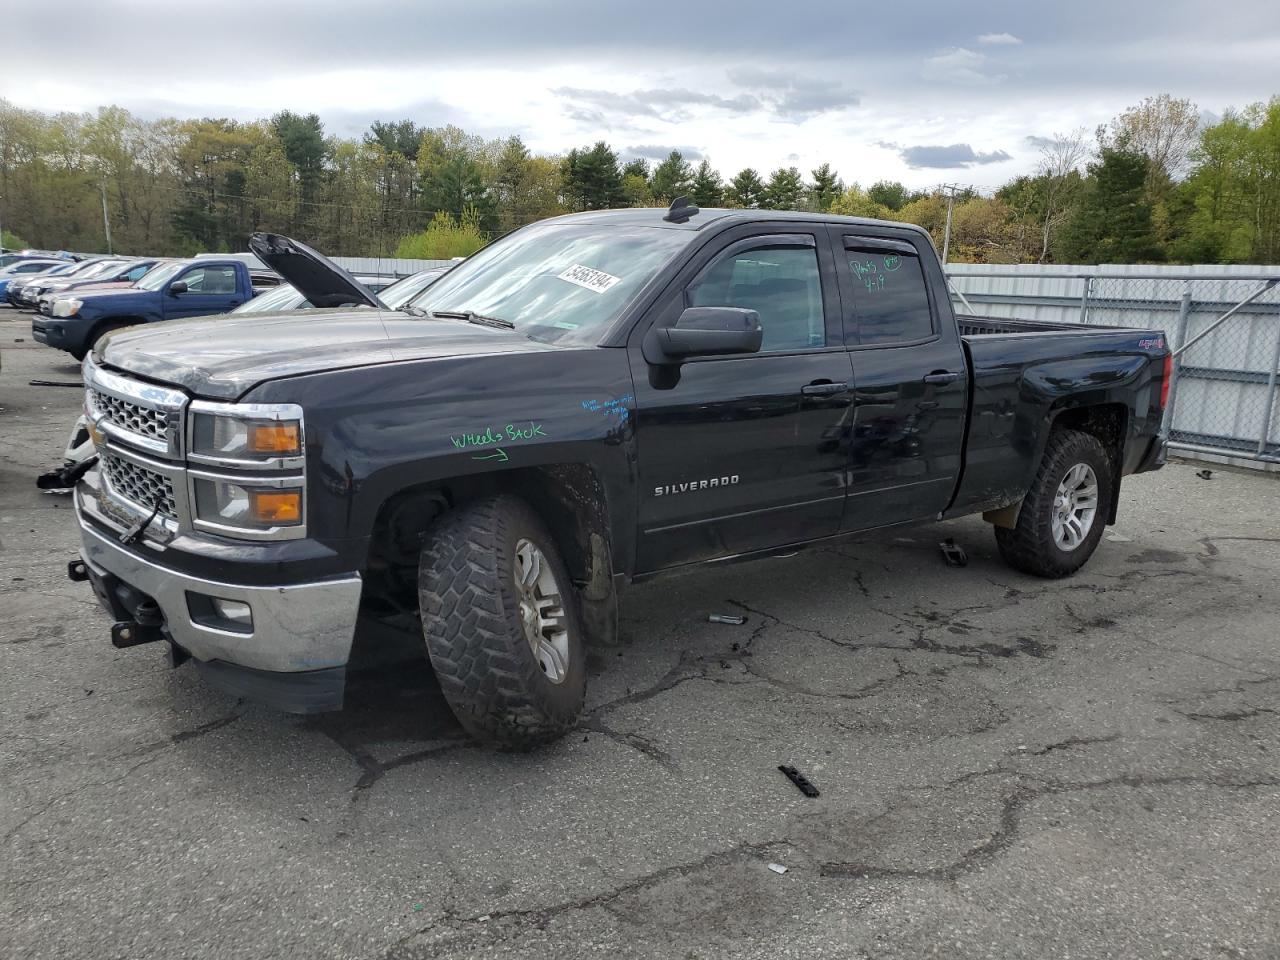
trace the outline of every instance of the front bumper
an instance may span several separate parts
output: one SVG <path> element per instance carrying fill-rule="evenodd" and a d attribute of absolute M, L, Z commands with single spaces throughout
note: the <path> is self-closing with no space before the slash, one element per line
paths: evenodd
<path fill-rule="evenodd" d="M 147 542 L 127 547 L 101 527 L 110 522 L 95 507 L 95 491 L 83 482 L 75 492 L 75 509 L 82 542 L 81 556 L 99 599 L 117 621 L 130 618 L 139 600 L 153 599 L 163 618 L 163 630 L 176 646 L 196 659 L 207 679 L 233 692 L 299 713 L 341 707 L 343 673 L 351 652 L 361 592 L 361 579 L 356 573 L 316 581 L 273 585 L 235 583 L 235 564 L 226 563 L 226 579 L 210 580 L 164 567 L 164 551 Z M 218 619 L 210 605 L 210 597 L 247 604 L 252 612 L 252 625 L 244 627 Z"/>

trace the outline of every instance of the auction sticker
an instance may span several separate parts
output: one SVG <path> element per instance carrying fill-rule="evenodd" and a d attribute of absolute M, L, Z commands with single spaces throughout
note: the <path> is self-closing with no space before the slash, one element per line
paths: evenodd
<path fill-rule="evenodd" d="M 604 293 L 622 279 L 602 271 L 579 264 L 574 264 L 558 275 L 559 279 L 563 280 L 598 293 Z"/>

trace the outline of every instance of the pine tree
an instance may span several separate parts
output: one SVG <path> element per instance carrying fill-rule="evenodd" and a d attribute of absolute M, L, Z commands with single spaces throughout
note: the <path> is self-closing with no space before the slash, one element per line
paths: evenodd
<path fill-rule="evenodd" d="M 754 169 L 746 168 L 733 177 L 724 193 L 724 203 L 731 207 L 751 209 L 759 206 L 764 189 L 764 185 L 759 175 Z"/>
<path fill-rule="evenodd" d="M 707 159 L 703 159 L 695 172 L 690 189 L 689 195 L 693 203 L 701 207 L 712 207 L 719 206 L 723 201 L 724 188 L 719 175 L 711 166 Z"/>
<path fill-rule="evenodd" d="M 836 198 L 843 194 L 843 184 L 838 176 L 831 168 L 829 163 L 824 163 L 812 171 L 813 181 L 809 191 L 810 201 L 814 209 L 821 212 L 827 212 Z"/>
<path fill-rule="evenodd" d="M 672 150 L 666 159 L 659 163 L 655 169 L 651 181 L 651 186 L 654 198 L 660 204 L 668 204 L 677 197 L 689 195 L 693 172 L 689 164 L 678 150 Z"/>
<path fill-rule="evenodd" d="M 1144 154 L 1103 147 L 1099 161 L 1088 166 L 1089 174 L 1081 201 L 1062 233 L 1060 241 L 1060 256 L 1065 262 L 1087 264 L 1148 262 L 1162 258 L 1152 223 L 1152 209 L 1146 195 L 1149 161 Z"/>
<path fill-rule="evenodd" d="M 562 179 L 564 191 L 571 205 L 577 210 L 600 209 L 622 206 L 626 202 L 621 171 L 618 164 L 618 155 L 603 141 L 599 141 L 589 150 L 572 149 L 562 162 Z"/>
<path fill-rule="evenodd" d="M 764 187 L 760 204 L 761 208 L 780 210 L 798 210 L 804 193 L 804 184 L 799 169 L 794 167 L 776 169 L 772 174 L 769 181 Z"/>

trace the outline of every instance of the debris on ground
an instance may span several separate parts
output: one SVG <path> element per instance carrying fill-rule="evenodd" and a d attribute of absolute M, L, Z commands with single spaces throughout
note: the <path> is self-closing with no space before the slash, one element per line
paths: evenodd
<path fill-rule="evenodd" d="M 712 623 L 734 625 L 744 625 L 746 621 L 746 616 L 731 615 L 711 614 L 708 618 L 708 622 Z"/>
<path fill-rule="evenodd" d="M 1213 471 L 1209 469 L 1203 469 L 1196 472 L 1196 476 L 1202 479 L 1207 480 L 1212 478 Z"/>
<path fill-rule="evenodd" d="M 955 543 L 953 538 L 948 538 L 939 544 L 940 549 L 947 564 L 951 566 L 963 567 L 967 565 L 968 561 L 967 554 L 964 549 Z"/>
<path fill-rule="evenodd" d="M 66 387 L 73 388 L 83 388 L 83 382 L 61 381 L 57 381 L 38 379 L 33 379 L 29 381 L 29 385 L 34 386 Z"/>
<path fill-rule="evenodd" d="M 776 863 L 767 864 L 768 869 L 780 875 L 784 874 L 789 870 L 786 866 Z"/>
<path fill-rule="evenodd" d="M 1111 542 L 1127 543 L 1132 541 L 1132 539 L 1124 535 L 1112 530 L 1107 530 L 1104 536 L 1105 539 Z"/>
<path fill-rule="evenodd" d="M 780 765 L 777 769 L 787 776 L 806 797 L 815 798 L 820 795 L 819 790 L 803 775 L 794 766 L 784 765 Z"/>

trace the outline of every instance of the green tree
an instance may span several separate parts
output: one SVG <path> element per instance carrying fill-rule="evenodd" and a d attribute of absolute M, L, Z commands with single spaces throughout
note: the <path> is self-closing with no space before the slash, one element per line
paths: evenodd
<path fill-rule="evenodd" d="M 474 210 L 467 210 L 459 220 L 445 212 L 436 213 L 425 231 L 403 238 L 394 251 L 395 258 L 412 259 L 448 259 L 468 256 L 482 248 L 487 243 Z"/>
<path fill-rule="evenodd" d="M 881 180 L 869 187 L 866 192 L 869 198 L 874 202 L 883 206 L 891 211 L 899 210 L 908 203 L 921 198 L 922 195 L 908 190 L 901 182 Z"/>
<path fill-rule="evenodd" d="M 1162 258 L 1152 224 L 1152 209 L 1145 192 L 1149 161 L 1144 154 L 1104 147 L 1098 161 L 1089 165 L 1089 174 L 1080 203 L 1062 232 L 1062 256 L 1069 262 L 1087 264 L 1148 262 Z"/>
<path fill-rule="evenodd" d="M 775 169 L 763 190 L 760 202 L 761 208 L 780 210 L 799 210 L 805 191 L 805 186 L 799 170 L 795 167 Z"/>
<path fill-rule="evenodd" d="M 650 172 L 648 162 L 645 158 L 635 158 L 626 162 L 621 169 L 621 173 L 624 178 L 629 177 L 638 177 L 642 179 L 647 183 L 650 179 Z"/>
<path fill-rule="evenodd" d="M 700 163 L 694 174 L 689 191 L 689 195 L 693 203 L 701 207 L 718 207 L 723 202 L 724 188 L 719 175 L 711 166 L 709 160 L 704 158 Z"/>
<path fill-rule="evenodd" d="M 423 137 L 427 133 L 427 128 L 417 126 L 411 119 L 392 122 L 374 121 L 363 137 L 365 144 L 376 144 L 389 153 L 393 152 L 398 153 L 412 161 L 416 161 Z"/>
<path fill-rule="evenodd" d="M 760 205 L 764 189 L 764 184 L 759 175 L 754 169 L 745 168 L 732 178 L 725 190 L 724 199 L 726 206 L 737 208 L 753 209 Z"/>
<path fill-rule="evenodd" d="M 834 214 L 879 219 L 892 219 L 892 213 L 888 207 L 872 198 L 868 192 L 860 188 L 856 183 L 842 192 L 832 203 L 828 211 Z"/>
<path fill-rule="evenodd" d="M 327 157 L 327 147 L 322 123 L 316 114 L 301 116 L 288 111 L 282 111 L 273 117 L 271 123 L 287 160 L 294 167 L 301 197 L 304 202 L 311 202 L 314 198 L 320 183 Z"/>
<path fill-rule="evenodd" d="M 693 171 L 690 165 L 678 150 L 672 150 L 664 161 L 658 164 L 654 170 L 651 180 L 651 188 L 655 201 L 661 205 L 669 205 L 676 197 L 688 195 L 692 184 Z"/>
<path fill-rule="evenodd" d="M 617 154 L 603 141 L 599 141 L 589 149 L 572 149 L 562 162 L 562 180 L 564 193 L 571 207 L 578 210 L 601 209 L 622 206 L 626 200 Z"/>
<path fill-rule="evenodd" d="M 831 168 L 829 163 L 824 163 L 810 172 L 814 179 L 809 189 L 810 203 L 815 210 L 822 212 L 829 211 L 833 203 L 843 192 L 843 185 L 839 177 Z"/>

